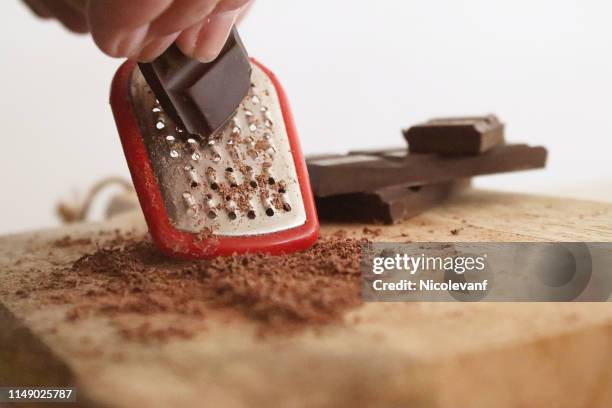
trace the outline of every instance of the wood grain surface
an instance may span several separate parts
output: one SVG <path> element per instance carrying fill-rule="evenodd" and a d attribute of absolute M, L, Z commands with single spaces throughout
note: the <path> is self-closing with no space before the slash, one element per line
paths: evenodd
<path fill-rule="evenodd" d="M 124 339 L 105 317 L 94 316 L 69 322 L 66 318 L 67 305 L 42 303 L 36 296 L 18 296 L 21 281 L 49 279 L 45 271 L 70 262 L 95 249 L 96 243 L 62 247 L 50 245 L 67 234 L 74 238 L 95 236 L 100 243 L 116 229 L 144 232 L 146 228 L 140 214 L 131 212 L 100 224 L 85 224 L 0 238 L 0 385 L 77 385 L 80 405 L 108 407 L 340 407 L 612 407 L 612 309 L 609 304 L 371 303 L 347 313 L 342 323 L 288 335 L 258 335 L 255 325 L 247 320 L 226 321 L 212 309 L 206 316 L 206 328 L 191 338 L 149 344 Z M 380 230 L 374 241 L 612 241 L 612 204 L 471 190 L 426 214 L 393 226 L 369 226 Z M 325 225 L 321 229 L 325 236 L 343 228 L 352 237 L 364 236 L 364 225 Z"/>

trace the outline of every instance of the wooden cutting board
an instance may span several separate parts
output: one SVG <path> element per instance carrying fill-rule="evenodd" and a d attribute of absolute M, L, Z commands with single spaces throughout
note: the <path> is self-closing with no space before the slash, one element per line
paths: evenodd
<path fill-rule="evenodd" d="M 70 262 L 95 249 L 95 245 L 52 247 L 50 243 L 64 236 L 105 236 L 99 231 L 127 230 L 146 231 L 139 213 L 130 213 L 99 224 L 85 224 L 0 238 L 0 385 L 51 385 L 75 383 L 82 406 L 127 407 L 254 407 L 372 406 L 378 407 L 612 407 L 612 307 L 608 304 L 503 304 L 413 303 L 367 304 L 346 314 L 344 323 L 287 335 L 261 337 L 251 321 L 224 322 L 211 311 L 205 329 L 192 338 L 148 344 L 124 339 L 104 317 L 93 316 L 72 322 L 66 320 L 66 305 L 43 305 L 35 295 L 24 298 L 16 295 L 22 279 L 42 279 L 41 271 Z M 380 226 L 379 236 L 367 238 L 380 241 L 612 241 L 612 205 L 600 203 L 472 190 L 421 216 L 394 226 Z M 352 237 L 364 236 L 364 225 L 323 225 L 324 236 L 343 228 Z"/>

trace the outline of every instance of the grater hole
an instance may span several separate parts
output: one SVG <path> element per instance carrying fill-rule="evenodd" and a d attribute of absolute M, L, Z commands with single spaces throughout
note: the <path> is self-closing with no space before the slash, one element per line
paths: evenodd
<path fill-rule="evenodd" d="M 270 217 L 274 216 L 274 210 L 272 208 L 268 208 L 266 211 L 266 215 Z"/>
<path fill-rule="evenodd" d="M 228 215 L 229 219 L 233 221 L 234 220 L 236 220 L 237 216 L 237 214 L 233 211 L 229 212 Z"/>
<path fill-rule="evenodd" d="M 215 219 L 217 216 L 216 212 L 212 210 L 208 212 L 208 218 L 213 219 Z"/>
<path fill-rule="evenodd" d="M 232 173 L 234 170 L 232 167 L 228 167 L 224 170 L 227 172 L 228 172 Z"/>
<path fill-rule="evenodd" d="M 268 179 L 268 183 L 271 185 L 274 185 L 276 182 L 274 178 L 273 177 L 269 177 Z"/>
<path fill-rule="evenodd" d="M 251 180 L 253 181 L 250 181 L 250 186 L 254 188 L 257 188 L 258 186 L 257 182 L 255 180 Z"/>
<path fill-rule="evenodd" d="M 283 204 L 283 208 L 286 212 L 290 212 L 292 208 L 291 207 L 288 203 L 284 203 L 286 204 Z"/>
<path fill-rule="evenodd" d="M 249 212 L 248 210 L 247 217 L 252 220 L 256 218 L 256 215 L 254 211 L 252 210 L 250 210 Z"/>
<path fill-rule="evenodd" d="M 219 189 L 219 185 L 216 183 L 214 182 L 210 184 L 210 187 L 212 190 L 216 190 L 215 191 Z"/>

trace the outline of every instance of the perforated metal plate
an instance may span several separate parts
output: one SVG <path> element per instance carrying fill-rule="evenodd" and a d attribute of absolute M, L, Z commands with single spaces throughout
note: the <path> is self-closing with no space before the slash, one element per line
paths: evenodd
<path fill-rule="evenodd" d="M 294 228 L 306 223 L 306 216 L 289 141 L 277 94 L 272 82 L 259 67 L 253 65 L 252 86 L 233 118 L 223 127 L 207 139 L 189 135 L 165 114 L 138 69 L 134 70 L 131 86 L 131 94 L 140 124 L 141 131 L 171 224 L 177 229 L 185 232 L 198 233 L 208 230 L 215 235 L 230 236 L 260 235 Z"/>

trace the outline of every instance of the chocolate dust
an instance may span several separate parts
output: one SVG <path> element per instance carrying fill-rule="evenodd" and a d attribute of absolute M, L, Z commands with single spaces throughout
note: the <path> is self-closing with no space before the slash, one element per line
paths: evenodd
<path fill-rule="evenodd" d="M 191 337 L 199 329 L 194 320 L 205 323 L 210 311 L 229 312 L 224 314 L 229 320 L 246 319 L 256 323 L 262 334 L 290 333 L 307 327 L 320 326 L 341 321 L 345 312 L 360 305 L 360 241 L 336 234 L 322 239 L 308 251 L 279 256 L 263 255 L 259 254 L 224 257 L 201 261 L 180 261 L 168 258 L 158 252 L 148 239 L 113 239 L 111 245 L 84 256 L 68 266 L 55 269 L 48 283 L 35 291 L 44 291 L 51 302 L 72 305 L 65 317 L 73 322 L 94 315 L 108 316 L 126 338 L 138 340 L 163 340 L 170 337 Z M 135 327 L 123 324 L 135 316 L 145 322 Z M 160 324 L 172 315 L 173 324 Z M 186 318 L 191 320 L 191 324 L 176 324 Z"/>

